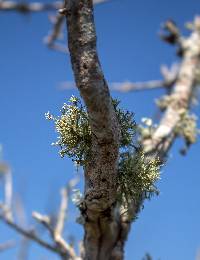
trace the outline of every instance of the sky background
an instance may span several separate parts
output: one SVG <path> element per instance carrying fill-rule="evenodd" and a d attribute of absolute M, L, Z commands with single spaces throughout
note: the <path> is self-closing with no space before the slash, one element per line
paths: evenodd
<path fill-rule="evenodd" d="M 59 90 L 60 82 L 73 80 L 69 56 L 50 50 L 41 42 L 51 28 L 46 13 L 27 15 L 11 13 L 0 13 L 0 91 L 1 95 L 0 110 L 0 141 L 3 145 L 4 153 L 4 159 L 12 166 L 15 196 L 21 198 L 26 211 L 28 223 L 35 224 L 30 215 L 33 210 L 43 213 L 56 212 L 59 201 L 59 191 L 76 172 L 70 159 L 61 159 L 56 148 L 51 146 L 52 142 L 56 140 L 56 134 L 52 123 L 45 120 L 44 114 L 48 111 L 58 115 L 62 104 L 68 100 L 72 94 L 78 95 L 77 90 Z M 177 61 L 174 48 L 161 41 L 158 36 L 160 26 L 167 18 L 173 18 L 182 29 L 184 33 L 188 33 L 183 28 L 184 23 L 192 20 L 194 16 L 200 12 L 199 2 L 194 0 L 113 0 L 95 7 L 95 19 L 97 31 L 99 54 L 105 76 L 108 82 L 129 81 L 140 81 L 160 79 L 160 65 L 165 64 L 169 65 Z M 147 202 L 138 219 L 133 225 L 126 247 L 126 260 L 141 260 L 145 252 L 149 252 L 155 260 L 194 260 L 200 247 L 200 191 L 199 187 L 200 179 L 200 167 L 199 163 L 200 143 L 194 144 L 185 157 L 179 155 L 179 150 L 182 146 L 182 141 L 177 141 L 170 152 L 170 156 L 166 166 L 162 170 L 162 175 L 158 185 L 161 195 Z M 155 116 L 157 112 L 154 100 L 164 93 L 161 89 L 141 92 L 125 94 L 113 92 L 113 96 L 121 100 L 122 106 L 134 112 L 137 123 L 143 117 Z M 82 227 L 74 222 L 78 212 L 73 210 L 69 214 L 65 236 L 72 234 L 79 240 L 82 236 Z M 29 260 L 59 259 L 54 255 L 32 243 L 29 252 Z M 0 222 L 0 243 L 17 238 L 16 234 Z M 0 255 L 0 260 L 16 260 L 19 250 L 15 247 Z M 0 197 L 4 186 L 0 185 Z M 200 111 L 198 106 L 196 112 L 198 116 Z"/>

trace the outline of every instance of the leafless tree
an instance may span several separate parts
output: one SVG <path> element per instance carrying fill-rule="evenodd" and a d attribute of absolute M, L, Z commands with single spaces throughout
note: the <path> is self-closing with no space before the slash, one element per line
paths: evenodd
<path fill-rule="evenodd" d="M 84 167 L 84 179 L 85 183 L 84 196 L 81 202 L 80 212 L 84 231 L 83 241 L 79 256 L 75 251 L 73 247 L 65 241 L 62 235 L 69 192 L 74 183 L 70 183 L 62 190 L 61 203 L 56 225 L 52 227 L 49 216 L 44 216 L 34 211 L 33 217 L 48 230 L 53 242 L 50 244 L 40 239 L 34 230 L 26 230 L 16 224 L 13 220 L 10 202 L 11 180 L 5 178 L 6 198 L 1 206 L 2 210 L 0 217 L 4 222 L 18 232 L 48 249 L 59 254 L 62 259 L 113 260 L 119 260 L 124 258 L 124 247 L 132 224 L 144 202 L 145 197 L 143 191 L 136 195 L 141 199 L 137 200 L 133 197 L 130 201 L 117 202 L 119 152 L 121 133 L 121 129 L 112 101 L 109 89 L 102 70 L 97 51 L 96 42 L 96 34 L 93 13 L 93 0 L 65 0 L 65 4 L 57 3 L 48 5 L 34 4 L 22 6 L 9 1 L 0 1 L 0 9 L 24 12 L 35 11 L 43 11 L 49 9 L 59 8 L 59 13 L 56 17 L 53 33 L 47 38 L 48 45 L 52 47 L 60 31 L 61 25 L 66 21 L 68 37 L 68 45 L 65 50 L 69 51 L 75 79 L 75 83 L 86 106 L 91 130 L 91 142 L 90 155 Z M 186 153 L 189 146 L 196 141 L 197 130 L 195 117 L 190 114 L 190 109 L 200 78 L 200 17 L 195 17 L 194 21 L 189 25 L 191 32 L 189 36 L 183 37 L 175 23 L 170 20 L 165 23 L 161 37 L 165 41 L 176 46 L 178 55 L 182 58 L 180 64 L 170 70 L 165 67 L 161 69 L 164 79 L 142 83 L 112 83 L 112 89 L 125 92 L 144 89 L 165 88 L 167 92 L 157 103 L 163 113 L 160 121 L 156 127 L 151 120 L 145 120 L 146 128 L 141 135 L 140 142 L 147 162 L 159 157 L 160 166 L 167 161 L 168 153 L 176 138 L 182 136 L 185 141 L 185 146 L 181 153 Z M 5 176 L 9 176 L 9 170 L 5 170 Z"/>

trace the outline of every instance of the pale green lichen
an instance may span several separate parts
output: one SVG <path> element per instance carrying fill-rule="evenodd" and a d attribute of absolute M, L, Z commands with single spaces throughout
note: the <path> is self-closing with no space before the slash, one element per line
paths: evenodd
<path fill-rule="evenodd" d="M 58 140 L 52 145 L 60 146 L 60 152 L 61 157 L 67 156 L 71 158 L 75 162 L 80 165 L 83 165 L 89 152 L 91 143 L 91 128 L 90 130 L 88 115 L 85 108 L 82 105 L 79 98 L 72 96 L 70 99 L 68 104 L 64 104 L 61 110 L 61 117 L 55 117 L 48 113 L 46 114 L 46 118 L 54 121 L 56 130 L 59 135 Z"/>
<path fill-rule="evenodd" d="M 161 164 L 158 159 L 150 159 L 145 156 L 140 148 L 138 151 L 122 153 L 120 156 L 119 169 L 119 184 L 120 182 L 119 189 L 120 199 L 124 200 L 129 204 L 133 199 L 136 205 L 143 199 L 150 199 L 153 195 L 157 195 L 159 192 L 155 184 L 159 180 L 160 176 L 160 168 Z"/>
<path fill-rule="evenodd" d="M 199 130 L 197 126 L 197 116 L 192 114 L 190 114 L 187 112 L 183 113 L 182 113 L 179 121 L 174 131 L 176 135 L 182 136 L 185 142 L 186 147 L 183 149 L 181 151 L 182 154 L 185 154 L 186 151 L 190 145 L 196 142 L 198 134 L 199 134 Z"/>
<path fill-rule="evenodd" d="M 171 103 L 174 99 L 173 95 L 163 95 L 165 96 L 160 97 L 162 98 L 156 99 L 156 105 L 161 109 L 159 110 L 164 111 Z"/>
<path fill-rule="evenodd" d="M 112 99 L 112 101 L 116 114 L 119 124 L 121 133 L 120 144 L 120 148 L 134 147 L 133 141 L 136 134 L 137 128 L 134 118 L 134 114 L 128 111 L 124 110 L 119 107 L 120 101 L 119 101 L 116 99 Z"/>
<path fill-rule="evenodd" d="M 91 129 L 89 123 L 89 118 L 85 107 L 81 103 L 80 99 L 76 97 L 72 96 L 69 101 L 68 104 L 64 104 L 61 110 L 62 115 L 59 117 L 55 117 L 48 112 L 45 115 L 48 120 L 54 120 L 56 130 L 59 135 L 58 137 L 58 141 L 52 144 L 55 145 L 60 146 L 60 152 L 61 157 L 67 156 L 71 158 L 75 162 L 80 165 L 84 165 L 86 158 L 89 153 L 91 142 Z M 118 107 L 119 105 L 119 101 L 113 99 L 112 102 L 120 125 L 121 131 L 120 148 L 123 148 L 130 144 L 132 141 L 136 131 L 136 125 L 133 119 L 133 113 L 125 111 Z"/>
<path fill-rule="evenodd" d="M 132 113 L 119 108 L 119 101 L 113 99 L 112 102 L 114 107 L 121 131 L 120 148 L 120 155 L 118 173 L 118 192 L 120 201 L 124 200 L 128 201 L 133 200 L 138 201 L 141 195 L 149 199 L 153 195 L 159 193 L 155 186 L 155 182 L 159 179 L 159 173 L 160 165 L 157 160 L 151 160 L 147 159 L 142 151 L 138 146 L 135 136 L 137 133 L 137 127 Z M 62 157 L 67 156 L 79 165 L 83 166 L 86 164 L 90 154 L 91 142 L 91 130 L 89 122 L 89 118 L 85 107 L 81 103 L 79 98 L 72 96 L 68 104 L 64 104 L 61 110 L 61 117 L 55 117 L 49 113 L 46 114 L 46 118 L 54 121 L 56 130 L 59 135 L 58 140 L 54 145 L 60 146 L 60 154 Z M 145 121 L 151 129 L 153 126 L 150 120 Z"/>

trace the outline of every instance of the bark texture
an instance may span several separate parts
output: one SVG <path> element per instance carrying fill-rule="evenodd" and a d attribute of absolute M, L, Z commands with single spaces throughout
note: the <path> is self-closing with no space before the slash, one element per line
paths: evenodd
<path fill-rule="evenodd" d="M 93 12 L 93 3 L 97 4 L 108 0 L 65 0 L 65 4 L 58 2 L 48 4 L 38 3 L 18 3 L 11 1 L 0 1 L 0 11 L 15 11 L 23 13 L 47 11 L 60 9 L 55 22 L 53 31 L 47 39 L 47 45 L 60 49 L 54 43 L 58 37 L 65 15 L 68 29 L 68 43 L 76 84 L 86 105 L 92 133 L 92 139 L 91 150 L 84 168 L 85 180 L 85 190 L 84 199 L 80 206 L 81 213 L 85 234 L 80 257 L 76 255 L 74 248 L 64 240 L 63 235 L 64 224 L 68 202 L 68 196 L 72 185 L 63 190 L 60 208 L 55 228 L 52 228 L 50 217 L 34 212 L 33 217 L 48 230 L 53 240 L 53 244 L 43 240 L 32 230 L 27 230 L 21 227 L 13 221 L 11 208 L 12 184 L 10 176 L 7 171 L 6 165 L 0 164 L 1 171 L 5 172 L 5 202 L 0 205 L 1 212 L 0 219 L 19 233 L 51 251 L 60 255 L 61 259 L 78 260 L 122 260 L 124 256 L 124 248 L 132 223 L 139 211 L 144 201 L 144 195 L 140 194 L 141 200 L 136 206 L 133 201 L 128 205 L 119 205 L 116 198 L 120 135 L 120 130 L 111 100 L 109 89 L 103 74 L 97 53 L 96 40 Z M 168 88 L 168 102 L 164 110 L 163 116 L 157 127 L 151 136 L 142 140 L 142 145 L 147 158 L 159 157 L 161 161 L 165 161 L 169 150 L 178 134 L 176 129 L 182 119 L 183 115 L 189 111 L 191 101 L 197 82 L 200 82 L 200 18 L 196 17 L 194 21 L 190 26 L 193 31 L 189 37 L 183 38 L 174 22 L 170 20 L 166 22 L 164 29 L 168 31 L 168 35 L 163 35 L 162 39 L 171 44 L 176 44 L 178 48 L 178 54 L 182 59 L 179 68 L 169 75 L 165 68 L 163 72 L 164 80 L 133 84 L 127 81 L 124 85 L 114 84 L 114 88 L 125 92 L 133 90 L 149 89 L 161 87 Z M 1 249 L 7 248 L 6 243 Z"/>
<path fill-rule="evenodd" d="M 114 113 L 107 84 L 104 78 L 98 57 L 96 47 L 96 37 L 93 14 L 92 0 L 72 0 L 66 2 L 65 6 L 61 13 L 66 13 L 68 33 L 68 42 L 72 66 L 74 73 L 76 84 L 85 102 L 88 111 L 92 133 L 92 141 L 91 154 L 85 169 L 85 196 L 83 205 L 84 225 L 85 232 L 84 241 L 85 254 L 82 258 L 90 260 L 113 259 L 119 260 L 124 258 L 124 247 L 131 225 L 131 219 L 135 218 L 143 203 L 144 197 L 141 193 L 141 200 L 139 204 L 130 203 L 128 211 L 124 212 L 125 207 L 116 205 L 116 182 L 118 162 L 119 136 L 119 130 L 115 114 Z M 143 140 L 142 144 L 146 155 L 150 156 L 150 158 L 158 157 L 163 161 L 166 157 L 168 152 L 176 136 L 175 128 L 181 119 L 181 115 L 189 109 L 191 98 L 196 80 L 196 71 L 199 66 L 200 44 L 199 19 L 196 19 L 194 23 L 196 28 L 189 38 L 185 39 L 180 37 L 178 30 L 170 20 L 167 24 L 167 28 L 171 34 L 176 33 L 174 38 L 181 49 L 183 57 L 177 76 L 174 83 L 174 86 L 170 92 L 170 101 L 166 108 L 163 116 L 158 127 L 150 138 Z"/>
<path fill-rule="evenodd" d="M 84 217 L 84 227 L 85 231 L 84 242 L 84 248 L 85 250 L 84 259 L 99 260 L 111 259 L 111 254 L 112 250 L 115 245 L 118 234 L 117 224 L 115 215 L 116 193 L 119 141 L 120 132 L 117 120 L 112 103 L 108 87 L 102 71 L 97 52 L 96 43 L 96 36 L 93 13 L 93 4 L 91 0 L 83 0 L 77 1 L 67 1 L 63 11 L 66 15 L 68 32 L 68 43 L 76 84 L 86 105 L 89 117 L 92 134 L 92 139 L 91 152 L 84 170 L 85 176 L 85 192 L 84 201 L 82 207 L 82 214 Z"/>

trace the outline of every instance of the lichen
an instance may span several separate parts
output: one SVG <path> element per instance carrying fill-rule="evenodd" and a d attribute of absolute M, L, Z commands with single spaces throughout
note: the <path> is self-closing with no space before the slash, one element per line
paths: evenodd
<path fill-rule="evenodd" d="M 181 153 L 184 154 L 190 145 L 196 142 L 198 134 L 199 134 L 199 130 L 197 126 L 197 116 L 193 114 L 189 114 L 188 112 L 185 112 L 181 114 L 180 119 L 174 131 L 176 135 L 182 136 L 185 142 L 185 148 L 181 150 Z"/>
<path fill-rule="evenodd" d="M 165 96 L 160 97 L 162 98 L 156 99 L 156 105 L 161 109 L 159 110 L 164 111 L 171 103 L 174 99 L 173 95 L 163 95 Z"/>
<path fill-rule="evenodd" d="M 141 195 L 145 198 L 150 199 L 152 195 L 158 193 L 155 183 L 159 178 L 159 173 L 160 165 L 157 159 L 153 160 L 147 159 L 135 138 L 138 132 L 137 126 L 135 122 L 133 113 L 130 112 L 119 107 L 119 101 L 115 99 L 112 99 L 113 106 L 119 123 L 121 134 L 120 142 L 118 176 L 118 200 L 128 202 L 133 199 L 137 203 Z M 84 166 L 89 158 L 91 146 L 91 136 L 92 134 L 89 122 L 89 118 L 85 107 L 81 103 L 79 98 L 72 96 L 67 104 L 64 104 L 61 110 L 61 117 L 55 117 L 48 112 L 46 114 L 46 118 L 54 121 L 55 127 L 58 134 L 58 141 L 53 144 L 60 147 L 60 152 L 61 157 L 68 156 L 76 163 L 79 165 Z M 151 129 L 153 128 L 152 121 L 149 119 L 143 122 Z"/>
<path fill-rule="evenodd" d="M 150 199 L 153 195 L 157 195 L 159 192 L 155 184 L 159 180 L 160 176 L 160 167 L 161 165 L 159 159 L 153 159 L 147 158 L 144 154 L 140 148 L 138 150 L 131 152 L 122 153 L 120 156 L 119 167 L 119 188 L 120 200 L 126 200 L 127 204 L 134 200 L 135 205 L 138 205 L 141 199 Z"/>
<path fill-rule="evenodd" d="M 53 120 L 55 124 L 56 132 L 59 134 L 58 139 L 55 143 L 51 144 L 61 147 L 59 152 L 61 157 L 66 156 L 72 158 L 73 161 L 79 165 L 84 165 L 86 159 L 89 153 L 90 148 L 91 144 L 91 131 L 89 123 L 88 115 L 85 108 L 81 103 L 80 99 L 76 97 L 72 96 L 67 104 L 65 103 L 60 111 L 61 111 L 61 117 L 55 117 L 48 112 L 45 117 L 50 120 Z"/>
<path fill-rule="evenodd" d="M 54 116 L 48 112 L 45 115 L 47 120 L 53 120 L 55 124 L 56 132 L 59 134 L 57 142 L 51 144 L 61 147 L 59 152 L 62 157 L 66 156 L 71 158 L 76 163 L 83 166 L 85 163 L 86 158 L 89 153 L 91 144 L 91 130 L 89 122 L 89 118 L 85 107 L 81 103 L 80 99 L 76 97 L 72 96 L 67 104 L 65 103 L 60 111 L 62 115 L 57 117 Z M 112 100 L 116 115 L 118 119 L 121 130 L 120 148 L 123 148 L 131 144 L 136 132 L 136 124 L 133 118 L 133 113 L 124 110 L 119 107 L 119 101 L 115 99 Z"/>
<path fill-rule="evenodd" d="M 121 133 L 120 131 L 120 136 L 121 134 L 120 143 L 120 147 L 121 149 L 134 146 L 133 141 L 137 131 L 137 127 L 136 123 L 134 119 L 134 115 L 133 113 L 123 109 L 119 107 L 120 101 L 119 101 L 116 99 L 112 99 L 112 101 L 117 118 L 119 123 Z"/>

